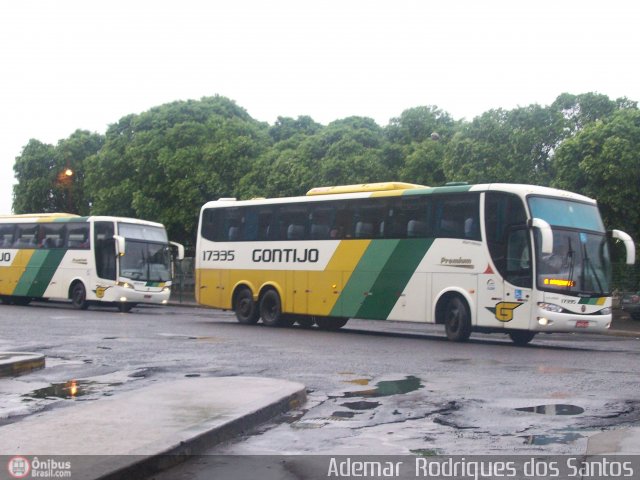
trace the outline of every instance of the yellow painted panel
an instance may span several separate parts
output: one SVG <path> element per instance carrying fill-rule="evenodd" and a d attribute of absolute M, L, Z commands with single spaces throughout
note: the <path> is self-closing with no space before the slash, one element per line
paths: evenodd
<path fill-rule="evenodd" d="M 343 286 L 342 271 L 333 270 L 332 271 L 308 272 L 308 287 L 309 291 L 307 307 L 307 313 L 313 315 L 328 316 L 331 312 L 341 293 Z"/>
<path fill-rule="evenodd" d="M 296 270 L 251 270 L 247 269 L 227 270 L 206 270 L 200 269 L 196 271 L 196 300 L 202 304 L 224 309 L 232 309 L 232 294 L 237 284 L 246 284 L 251 288 L 255 301 L 264 286 L 271 285 L 277 289 L 281 297 L 283 311 L 289 313 L 328 315 L 333 308 L 341 292 L 372 240 L 351 240 L 341 242 L 337 248 L 324 271 Z"/>
<path fill-rule="evenodd" d="M 19 250 L 15 256 L 10 266 L 0 267 L 0 294 L 7 295 L 12 295 L 31 258 L 35 250 L 31 249 L 26 250 Z"/>

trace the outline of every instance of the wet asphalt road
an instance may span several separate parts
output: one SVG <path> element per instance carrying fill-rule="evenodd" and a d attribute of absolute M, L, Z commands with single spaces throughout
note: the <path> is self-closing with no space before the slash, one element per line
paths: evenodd
<path fill-rule="evenodd" d="M 637 388 L 640 340 L 631 337 L 557 334 L 537 337 L 529 347 L 515 347 L 506 336 L 474 334 L 467 344 L 448 343 L 440 326 L 351 320 L 339 333 L 298 328 L 281 329 L 239 325 L 231 313 L 197 308 L 173 307 L 139 307 L 127 315 L 106 307 L 78 313 L 65 304 L 38 303 L 27 307 L 0 306 L 0 351 L 33 351 L 47 355 L 47 369 L 2 382 L 0 389 L 0 423 L 19 421 L 20 416 L 74 402 L 91 401 L 156 382 L 188 376 L 267 376 L 301 382 L 307 386 L 309 400 L 302 410 L 294 411 L 236 441 L 216 447 L 210 454 L 458 454 L 515 453 L 582 454 L 589 436 L 602 430 L 637 425 L 640 420 L 640 393 Z M 162 478 L 189 478 L 208 469 L 206 458 L 184 466 Z"/>

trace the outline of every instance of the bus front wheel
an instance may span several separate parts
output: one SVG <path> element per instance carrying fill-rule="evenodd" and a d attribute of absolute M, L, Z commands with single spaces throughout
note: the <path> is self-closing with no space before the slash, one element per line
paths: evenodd
<path fill-rule="evenodd" d="M 258 309 L 253 299 L 253 296 L 251 292 L 248 288 L 242 288 L 237 293 L 234 300 L 234 309 L 238 322 L 242 324 L 254 324 L 258 322 L 259 316 Z"/>
<path fill-rule="evenodd" d="M 464 300 L 458 296 L 452 296 L 447 302 L 444 312 L 445 331 L 448 339 L 457 342 L 463 342 L 469 339 L 471 332 L 471 319 L 468 306 Z"/>
<path fill-rule="evenodd" d="M 523 331 L 513 331 L 509 332 L 509 336 L 514 344 L 519 346 L 523 346 L 529 343 L 535 336 L 536 332 L 527 331 L 521 330 Z"/>
<path fill-rule="evenodd" d="M 261 317 L 264 324 L 268 326 L 282 326 L 282 319 L 281 302 L 278 294 L 275 290 L 271 289 L 264 293 L 261 299 L 259 308 Z"/>
<path fill-rule="evenodd" d="M 86 310 L 88 307 L 88 303 L 86 299 L 86 290 L 84 286 L 81 282 L 77 282 L 72 286 L 71 296 L 72 306 L 77 309 L 82 310 Z"/>

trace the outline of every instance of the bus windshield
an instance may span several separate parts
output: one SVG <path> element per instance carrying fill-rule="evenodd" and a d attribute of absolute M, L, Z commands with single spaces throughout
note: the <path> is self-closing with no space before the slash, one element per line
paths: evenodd
<path fill-rule="evenodd" d="M 128 239 L 126 245 L 126 252 L 124 256 L 120 257 L 121 276 L 135 281 L 158 282 L 165 282 L 171 280 L 171 258 L 169 245 L 164 244 L 160 244 Z"/>
<path fill-rule="evenodd" d="M 119 222 L 118 231 L 126 240 L 126 253 L 121 259 L 121 276 L 137 281 L 158 282 L 165 282 L 171 280 L 171 257 L 165 228 L 124 222 Z"/>
<path fill-rule="evenodd" d="M 604 226 L 595 205 L 566 200 L 541 197 L 530 197 L 528 201 L 532 216 L 547 221 L 553 228 L 553 252 L 549 254 L 542 254 L 540 239 L 536 236 L 537 285 L 540 290 L 553 291 L 573 295 L 606 296 L 610 293 L 611 279 L 611 264 Z"/>

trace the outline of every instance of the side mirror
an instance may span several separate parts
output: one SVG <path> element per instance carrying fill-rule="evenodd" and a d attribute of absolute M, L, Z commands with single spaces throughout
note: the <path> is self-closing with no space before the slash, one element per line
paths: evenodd
<path fill-rule="evenodd" d="M 178 251 L 176 258 L 178 260 L 183 260 L 184 258 L 184 247 L 183 245 L 176 242 L 169 242 L 171 245 L 177 248 L 177 253 Z"/>
<path fill-rule="evenodd" d="M 112 236 L 114 237 L 115 243 L 116 255 L 120 256 L 124 256 L 125 254 L 125 238 L 121 236 L 117 235 Z"/>
<path fill-rule="evenodd" d="M 611 230 L 611 237 L 617 239 L 621 240 L 624 244 L 626 249 L 626 264 L 631 265 L 635 264 L 635 260 L 636 254 L 635 249 L 635 245 L 632 238 L 626 233 L 622 231 L 618 230 Z"/>
<path fill-rule="evenodd" d="M 546 221 L 539 218 L 533 218 L 528 220 L 528 225 L 531 229 L 531 227 L 536 228 L 540 231 L 541 235 L 541 252 L 545 254 L 551 254 L 553 251 L 553 235 L 552 230 L 550 226 Z"/>

